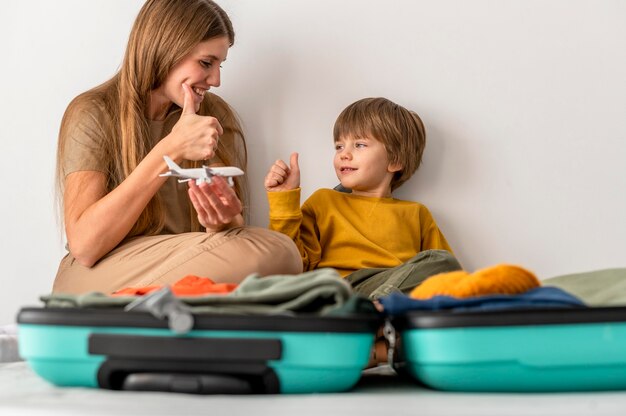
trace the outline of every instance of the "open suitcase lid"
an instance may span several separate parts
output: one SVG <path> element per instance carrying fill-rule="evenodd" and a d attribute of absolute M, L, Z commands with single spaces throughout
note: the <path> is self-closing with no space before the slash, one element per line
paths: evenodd
<path fill-rule="evenodd" d="M 369 332 L 375 332 L 381 324 L 381 319 L 373 315 L 323 316 L 302 314 L 294 315 L 269 315 L 201 314 L 195 313 L 193 317 L 193 330 L 238 330 L 301 332 L 346 332 L 350 333 Z M 158 318 L 147 312 L 125 311 L 118 309 L 84 308 L 56 308 L 26 307 L 21 309 L 17 317 L 17 324 L 24 324 L 74 326 L 108 327 L 163 328 L 168 328 L 168 320 Z"/>
<path fill-rule="evenodd" d="M 540 325 L 552 325 L 594 323 L 626 322 L 626 306 L 613 307 L 574 308 L 518 309 L 482 311 L 415 311 L 409 312 L 404 315 L 393 319 L 393 325 L 399 330 L 414 329 L 473 327 L 521 326 Z"/>
<path fill-rule="evenodd" d="M 221 313 L 192 313 L 192 324 L 187 333 L 172 330 L 170 315 L 165 320 L 144 311 L 125 311 L 120 308 L 57 308 L 27 307 L 20 311 L 17 318 L 20 338 L 20 353 L 40 376 L 56 385 L 98 387 L 116 390 L 165 391 L 205 394 L 296 393 L 345 391 L 355 384 L 367 362 L 375 333 L 381 321 L 378 316 L 364 313 L 338 316 L 305 314 L 289 315 L 240 315 Z"/>

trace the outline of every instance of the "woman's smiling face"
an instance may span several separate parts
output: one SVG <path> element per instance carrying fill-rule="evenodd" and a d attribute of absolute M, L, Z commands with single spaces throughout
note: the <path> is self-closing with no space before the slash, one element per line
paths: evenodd
<path fill-rule="evenodd" d="M 191 87 L 196 111 L 198 110 L 206 92 L 212 87 L 219 87 L 221 82 L 221 64 L 226 60 L 230 44 L 226 36 L 209 39 L 199 43 L 179 62 L 173 66 L 162 85 L 151 92 L 150 103 L 148 111 L 148 117 L 153 120 L 162 120 L 173 102 L 182 108 L 184 101 L 184 90 L 182 85 L 186 84 Z"/>

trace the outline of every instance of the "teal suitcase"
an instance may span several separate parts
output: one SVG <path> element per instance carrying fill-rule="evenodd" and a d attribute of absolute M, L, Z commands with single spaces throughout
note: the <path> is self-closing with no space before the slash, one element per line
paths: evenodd
<path fill-rule="evenodd" d="M 611 307 L 607 308 L 541 309 L 480 312 L 456 312 L 448 311 L 426 312 L 411 312 L 392 321 L 395 328 L 400 334 L 400 354 L 401 368 L 417 380 L 430 387 L 442 390 L 476 392 L 539 392 L 617 390 L 626 389 L 626 307 Z"/>
<path fill-rule="evenodd" d="M 173 332 L 165 321 L 145 312 L 104 309 L 46 308 L 23 308 L 17 317 L 20 354 L 39 376 L 58 386 L 77 386 L 121 390 L 166 391 L 205 394 L 235 394 L 336 392 L 348 390 L 356 384 L 368 362 L 376 331 L 380 325 L 380 320 L 370 315 L 340 317 L 243 315 L 193 314 L 193 329 L 183 335 Z"/>

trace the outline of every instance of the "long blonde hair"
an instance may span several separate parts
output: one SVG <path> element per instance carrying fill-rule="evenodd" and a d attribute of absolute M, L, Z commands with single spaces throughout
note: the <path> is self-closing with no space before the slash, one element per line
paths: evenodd
<path fill-rule="evenodd" d="M 103 162 L 107 167 L 107 193 L 119 185 L 137 166 L 151 150 L 149 126 L 145 113 L 150 93 L 164 82 L 171 68 L 190 52 L 198 43 L 213 38 L 227 36 L 231 47 L 234 43 L 234 32 L 231 21 L 223 9 L 211 0 L 148 0 L 141 9 L 132 28 L 122 65 L 118 73 L 105 83 L 76 97 L 68 107 L 61 123 L 57 156 L 57 187 L 59 199 L 63 195 L 65 176 L 62 165 L 64 159 L 66 134 L 72 127 L 74 116 L 91 103 L 98 104 L 109 118 L 99 121 L 106 142 L 104 147 Z M 164 226 L 164 213 L 158 193 L 150 201 L 128 235 L 157 234 Z M 235 137 L 241 137 L 243 155 L 237 155 L 243 162 L 244 168 L 247 157 L 245 143 L 239 121 L 229 106 L 225 116 L 234 128 Z M 232 164 L 232 152 L 226 152 L 218 148 L 217 157 L 227 165 Z M 244 181 L 237 181 L 235 189 L 245 205 L 246 189 Z M 199 230 L 200 226 L 192 208 L 190 212 L 193 230 Z M 206 115 L 209 107 L 204 101 L 198 113 Z M 199 161 L 190 165 L 200 165 Z"/>

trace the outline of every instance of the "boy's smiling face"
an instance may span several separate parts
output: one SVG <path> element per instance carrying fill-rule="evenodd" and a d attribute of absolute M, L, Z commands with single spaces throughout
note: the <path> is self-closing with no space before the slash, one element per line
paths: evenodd
<path fill-rule="evenodd" d="M 383 143 L 370 137 L 341 136 L 335 143 L 334 169 L 339 180 L 344 187 L 351 189 L 353 194 L 372 197 L 391 197 L 391 181 L 395 172 L 400 170 L 400 166 L 391 166 L 387 156 L 387 152 Z"/>

